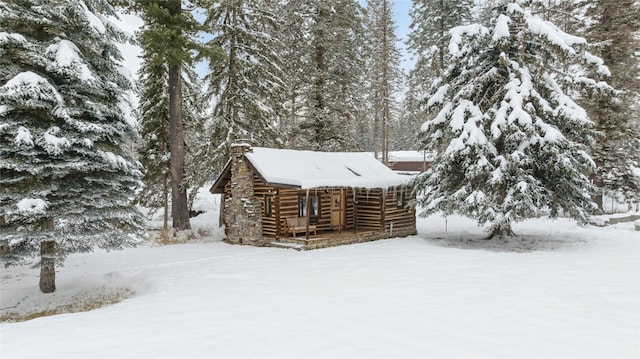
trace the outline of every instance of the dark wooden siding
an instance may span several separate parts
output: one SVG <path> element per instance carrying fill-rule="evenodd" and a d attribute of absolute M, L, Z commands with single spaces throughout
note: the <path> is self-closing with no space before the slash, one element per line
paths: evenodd
<path fill-rule="evenodd" d="M 430 161 L 405 161 L 401 162 L 389 162 L 388 167 L 395 171 L 419 172 L 423 172 L 431 168 L 432 164 Z"/>
<path fill-rule="evenodd" d="M 382 217 L 381 216 L 383 212 L 381 211 L 382 197 L 382 189 L 358 189 L 356 194 L 357 206 L 357 210 L 356 217 L 358 230 L 381 230 Z"/>
<path fill-rule="evenodd" d="M 277 197 L 277 193 L 275 188 L 268 185 L 258 176 L 254 173 L 254 195 L 262 204 L 262 227 L 263 235 L 275 238 L 277 229 L 276 226 L 276 214 L 275 202 Z M 267 210 L 264 206 L 268 203 L 267 196 L 271 197 L 271 215 L 267 217 Z"/>
<path fill-rule="evenodd" d="M 407 230 L 416 228 L 416 220 L 415 209 L 412 207 L 407 207 L 407 205 L 413 198 L 411 189 L 407 187 L 397 188 L 386 190 L 385 205 L 385 213 L 384 217 L 385 221 L 385 231 L 391 232 L 391 227 L 393 223 L 393 232 Z"/>
<path fill-rule="evenodd" d="M 380 231 L 391 232 L 391 227 L 393 222 L 393 232 L 415 229 L 416 224 L 415 209 L 404 206 L 412 199 L 410 188 L 391 188 L 387 190 L 377 189 L 359 189 L 345 188 L 346 210 L 345 229 L 353 229 L 357 227 L 357 231 Z M 306 197 L 306 190 L 275 187 L 266 184 L 258 175 L 254 174 L 254 194 L 257 200 L 262 203 L 262 219 L 263 235 L 267 237 L 285 236 L 286 217 L 298 217 L 299 197 Z M 337 191 L 341 189 L 326 189 L 320 188 L 308 190 L 311 197 L 317 195 L 320 199 L 320 217 L 311 219 L 311 223 L 315 225 L 318 231 L 329 231 L 333 230 L 331 222 L 331 196 L 333 191 Z M 267 215 L 267 196 L 271 197 L 271 215 Z M 225 187 L 226 197 L 230 196 L 230 182 L 226 182 Z M 398 196 L 403 196 L 400 202 Z"/>

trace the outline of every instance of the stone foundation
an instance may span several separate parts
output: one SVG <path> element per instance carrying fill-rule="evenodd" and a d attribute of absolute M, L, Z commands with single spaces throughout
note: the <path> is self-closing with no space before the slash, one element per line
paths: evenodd
<path fill-rule="evenodd" d="M 368 242 L 377 240 L 408 236 L 417 234 L 416 230 L 410 229 L 411 230 L 394 231 L 393 236 L 391 238 L 388 232 L 380 232 L 380 231 L 356 233 L 344 233 L 336 237 L 324 237 L 320 234 L 314 238 L 305 239 L 303 238 L 288 238 L 270 239 L 269 246 L 286 247 L 287 244 L 293 244 L 292 248 L 298 250 L 309 250 L 344 245 Z"/>

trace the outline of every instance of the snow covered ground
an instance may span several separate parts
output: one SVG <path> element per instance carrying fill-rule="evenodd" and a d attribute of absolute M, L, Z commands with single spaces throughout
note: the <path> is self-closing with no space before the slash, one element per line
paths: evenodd
<path fill-rule="evenodd" d="M 222 232 L 216 228 L 218 217 L 210 198 L 195 205 L 210 211 L 193 219 L 195 228 L 205 228 L 209 235 L 189 243 L 164 246 L 151 245 L 111 253 L 100 252 L 72 255 L 57 272 L 58 291 L 50 296 L 38 293 L 38 270 L 27 267 L 2 268 L 0 311 L 53 307 L 72 300 L 90 300 L 98 295 L 135 292 L 122 302 L 87 312 L 49 316 L 18 323 L 0 323 L 0 358 L 222 358 L 287 357 L 356 358 L 383 357 L 448 358 L 638 358 L 640 354 L 640 232 L 633 231 L 633 222 L 607 227 L 579 227 L 569 220 L 532 220 L 514 226 L 523 239 L 502 244 L 480 239 L 485 235 L 473 222 L 457 217 L 419 219 L 417 236 L 309 251 L 227 245 L 221 242 Z"/>

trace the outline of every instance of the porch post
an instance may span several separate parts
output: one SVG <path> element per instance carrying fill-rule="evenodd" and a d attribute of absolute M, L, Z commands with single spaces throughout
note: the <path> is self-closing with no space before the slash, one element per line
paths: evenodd
<path fill-rule="evenodd" d="M 333 232 L 335 228 L 335 224 L 333 223 L 334 217 L 333 215 L 334 207 L 333 199 L 334 191 L 332 186 L 329 196 L 330 198 L 330 204 L 331 202 L 330 209 L 330 219 L 331 219 L 330 223 L 331 227 L 331 231 Z"/>
<path fill-rule="evenodd" d="M 280 210 L 280 193 L 279 189 L 276 189 L 275 194 L 272 198 L 274 199 L 275 203 L 275 207 L 276 227 L 276 240 L 277 238 L 278 240 L 282 233 L 281 225 Z"/>
<path fill-rule="evenodd" d="M 386 206 L 386 190 L 382 189 L 381 188 L 380 201 L 380 229 L 382 232 L 386 232 L 386 222 L 385 218 Z"/>
<path fill-rule="evenodd" d="M 358 232 L 358 198 L 360 190 L 361 189 L 356 190 L 354 187 L 354 194 L 356 194 L 354 197 L 354 228 L 356 235 Z"/>
<path fill-rule="evenodd" d="M 310 209 L 310 198 L 309 189 L 307 189 L 306 192 L 306 224 L 305 222 L 306 228 L 306 239 L 309 239 L 309 229 Z"/>

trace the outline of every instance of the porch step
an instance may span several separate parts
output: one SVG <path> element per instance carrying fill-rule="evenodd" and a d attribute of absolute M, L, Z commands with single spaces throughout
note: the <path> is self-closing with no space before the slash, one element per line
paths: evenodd
<path fill-rule="evenodd" d="M 296 243 L 282 242 L 270 242 L 271 245 L 275 247 L 288 248 L 299 250 L 305 249 L 305 244 Z"/>

